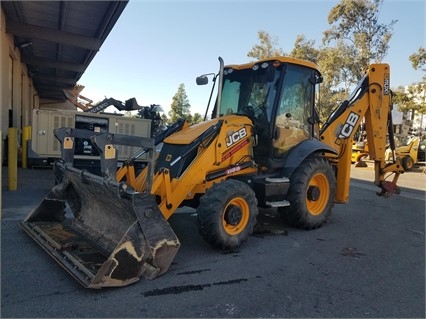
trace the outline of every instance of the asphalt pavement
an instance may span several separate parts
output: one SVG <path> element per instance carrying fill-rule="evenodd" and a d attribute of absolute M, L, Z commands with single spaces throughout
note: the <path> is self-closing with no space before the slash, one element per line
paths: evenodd
<path fill-rule="evenodd" d="M 49 168 L 26 169 L 18 168 L 18 186 L 16 191 L 8 191 L 8 172 L 7 167 L 3 167 L 2 174 L 2 219 L 23 219 L 44 197 L 51 189 L 54 185 L 54 178 L 53 171 Z M 413 170 L 400 175 L 398 183 L 404 196 L 405 190 L 409 190 L 411 195 L 419 199 L 425 198 L 426 190 L 426 173 L 422 173 L 424 166 L 416 166 Z M 352 164 L 351 171 L 351 184 L 377 191 L 378 189 L 374 184 L 374 168 L 372 162 L 366 161 L 367 167 L 357 167 Z"/>
<path fill-rule="evenodd" d="M 211 248 L 198 234 L 194 210 L 184 209 L 173 215 L 169 221 L 181 242 L 181 247 L 168 272 L 152 281 L 143 278 L 138 282 L 127 287 L 96 290 L 85 289 L 60 267 L 34 242 L 23 231 L 18 224 L 44 197 L 54 184 L 53 172 L 48 169 L 18 169 L 18 190 L 12 191 L 7 190 L 7 168 L 3 168 L 2 177 L 1 268 L 1 318 L 152 318 L 156 317 L 183 318 L 195 317 L 214 318 L 242 317 L 249 318 L 313 318 L 425 318 L 425 204 L 426 176 L 420 167 L 401 176 L 399 182 L 402 192 L 387 199 L 374 195 L 378 188 L 373 185 L 374 171 L 370 165 L 358 168 L 352 165 L 349 204 L 336 205 L 329 221 L 317 230 L 307 231 L 292 228 L 278 222 L 271 229 L 269 221 L 274 221 L 274 212 L 262 211 L 255 233 L 238 252 L 224 253 Z"/>

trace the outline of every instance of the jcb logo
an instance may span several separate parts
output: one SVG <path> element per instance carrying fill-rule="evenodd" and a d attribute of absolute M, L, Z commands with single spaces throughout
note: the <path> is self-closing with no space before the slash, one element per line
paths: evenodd
<path fill-rule="evenodd" d="M 351 112 L 348 117 L 341 130 L 338 137 L 340 139 L 349 138 L 351 135 L 358 121 L 359 117 L 359 115 L 353 112 Z"/>
<path fill-rule="evenodd" d="M 241 128 L 240 130 L 231 134 L 226 137 L 226 143 L 227 147 L 229 147 L 234 144 L 236 143 L 243 138 L 247 136 L 247 132 L 245 128 Z"/>
<path fill-rule="evenodd" d="M 389 88 L 390 84 L 389 76 L 387 73 L 385 76 L 383 90 L 383 94 L 385 95 L 389 95 L 389 90 L 390 92 Z"/>

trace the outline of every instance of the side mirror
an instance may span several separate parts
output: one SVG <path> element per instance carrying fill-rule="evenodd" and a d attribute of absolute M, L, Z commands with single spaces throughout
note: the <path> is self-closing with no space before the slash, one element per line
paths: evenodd
<path fill-rule="evenodd" d="M 205 75 L 203 75 L 196 78 L 196 84 L 199 85 L 204 85 L 208 84 L 208 77 Z"/>

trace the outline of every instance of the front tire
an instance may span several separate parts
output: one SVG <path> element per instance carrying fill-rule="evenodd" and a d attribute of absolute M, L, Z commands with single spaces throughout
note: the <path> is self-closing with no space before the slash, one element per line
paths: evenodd
<path fill-rule="evenodd" d="M 291 226 L 306 229 L 314 229 L 319 227 L 328 219 L 331 214 L 332 208 L 334 205 L 334 199 L 336 191 L 336 180 L 331 166 L 326 159 L 319 157 L 307 157 L 293 173 L 290 178 L 290 184 L 287 199 L 290 203 L 290 206 L 283 207 L 278 210 L 285 222 Z"/>
<path fill-rule="evenodd" d="M 245 183 L 235 180 L 224 180 L 219 183 L 214 185 L 206 191 L 205 195 L 200 198 L 200 204 L 197 210 L 197 219 L 200 234 L 206 241 L 215 247 L 225 250 L 235 250 L 241 246 L 253 232 L 258 212 L 257 201 L 254 191 Z"/>
<path fill-rule="evenodd" d="M 411 171 L 413 169 L 414 165 L 414 160 L 409 156 L 405 156 L 401 161 L 402 167 L 403 167 L 405 171 Z"/>

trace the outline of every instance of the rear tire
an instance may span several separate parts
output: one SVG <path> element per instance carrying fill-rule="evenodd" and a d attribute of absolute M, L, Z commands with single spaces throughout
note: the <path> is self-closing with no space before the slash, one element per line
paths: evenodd
<path fill-rule="evenodd" d="M 326 159 L 319 157 L 310 157 L 305 159 L 293 173 L 290 178 L 290 185 L 287 197 L 286 199 L 290 202 L 289 206 L 279 208 L 278 211 L 287 224 L 294 227 L 309 229 L 319 228 L 330 217 L 334 203 L 334 199 L 336 191 L 336 180 L 331 166 Z"/>
<path fill-rule="evenodd" d="M 409 156 L 405 156 L 401 161 L 402 167 L 403 167 L 405 171 L 411 171 L 413 169 L 414 165 L 414 160 Z"/>
<path fill-rule="evenodd" d="M 235 180 L 224 180 L 219 183 L 214 185 L 206 191 L 205 195 L 200 198 L 200 204 L 197 210 L 197 217 L 199 232 L 206 241 L 215 247 L 226 250 L 235 250 L 241 246 L 253 232 L 258 212 L 257 201 L 254 191 L 245 183 Z"/>

